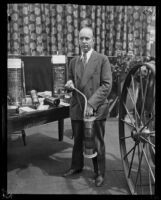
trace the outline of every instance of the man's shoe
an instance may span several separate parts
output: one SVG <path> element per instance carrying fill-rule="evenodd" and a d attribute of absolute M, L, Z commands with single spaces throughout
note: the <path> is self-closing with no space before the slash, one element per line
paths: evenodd
<path fill-rule="evenodd" d="M 77 170 L 73 169 L 69 169 L 66 173 L 63 174 L 63 177 L 69 177 L 69 176 L 77 174 L 81 172 L 82 170 L 83 169 Z"/>
<path fill-rule="evenodd" d="M 98 175 L 95 180 L 95 183 L 96 187 L 101 187 L 103 185 L 104 181 L 104 180 L 103 176 L 99 175 Z"/>

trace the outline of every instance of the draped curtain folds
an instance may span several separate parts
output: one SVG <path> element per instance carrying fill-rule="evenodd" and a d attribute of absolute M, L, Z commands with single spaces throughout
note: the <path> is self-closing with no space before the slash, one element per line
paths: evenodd
<path fill-rule="evenodd" d="M 150 36 L 149 28 L 151 21 L 151 16 L 148 16 L 143 13 L 144 6 L 117 6 L 95 5 L 58 4 L 8 4 L 8 12 L 11 17 L 11 21 L 8 24 L 8 54 L 31 55 L 52 55 L 57 53 L 69 56 L 78 55 L 80 51 L 78 37 L 80 28 L 86 26 L 90 26 L 94 29 L 95 43 L 95 50 L 108 56 L 114 56 L 117 50 L 132 51 L 137 56 L 146 56 L 150 55 L 149 34 Z"/>

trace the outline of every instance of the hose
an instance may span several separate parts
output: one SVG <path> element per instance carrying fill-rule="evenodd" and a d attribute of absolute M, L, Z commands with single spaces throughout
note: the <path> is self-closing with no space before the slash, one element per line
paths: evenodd
<path fill-rule="evenodd" d="M 85 118 L 87 107 L 87 99 L 85 95 L 80 91 L 76 88 L 75 88 L 73 84 L 72 87 L 68 88 L 70 87 L 66 87 L 67 91 L 68 89 L 73 90 L 74 90 L 80 94 L 84 99 L 85 103 L 83 114 L 84 119 Z"/>
<path fill-rule="evenodd" d="M 85 101 L 85 105 L 84 108 L 83 117 L 85 118 L 87 106 L 87 99 L 85 95 L 76 88 L 74 86 L 73 90 L 75 90 L 77 92 L 81 95 L 82 95 Z"/>

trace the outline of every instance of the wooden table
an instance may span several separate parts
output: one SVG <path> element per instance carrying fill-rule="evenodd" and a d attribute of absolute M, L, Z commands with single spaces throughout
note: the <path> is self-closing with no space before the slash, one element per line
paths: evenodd
<path fill-rule="evenodd" d="M 62 141 L 63 139 L 64 127 L 64 120 L 65 118 L 69 118 L 69 106 L 59 106 L 57 107 L 49 107 L 49 109 L 47 110 L 41 110 L 27 113 L 17 114 L 12 114 L 9 112 L 8 111 L 7 120 L 7 129 L 8 133 L 13 133 L 13 134 L 17 131 L 21 131 L 22 135 L 22 140 L 23 138 L 24 145 L 26 145 L 25 136 L 26 138 L 25 132 L 24 130 L 31 127 L 36 126 L 56 121 L 58 121 L 58 133 L 59 141 Z"/>

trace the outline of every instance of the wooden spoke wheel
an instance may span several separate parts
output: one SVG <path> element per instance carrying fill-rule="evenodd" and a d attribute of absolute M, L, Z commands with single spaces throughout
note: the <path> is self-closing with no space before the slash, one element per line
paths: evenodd
<path fill-rule="evenodd" d="M 155 188 L 155 62 L 150 62 L 136 65 L 130 71 L 127 76 L 123 87 L 120 99 L 119 110 L 119 138 L 121 157 L 123 165 L 125 175 L 131 194 L 154 194 Z"/>

